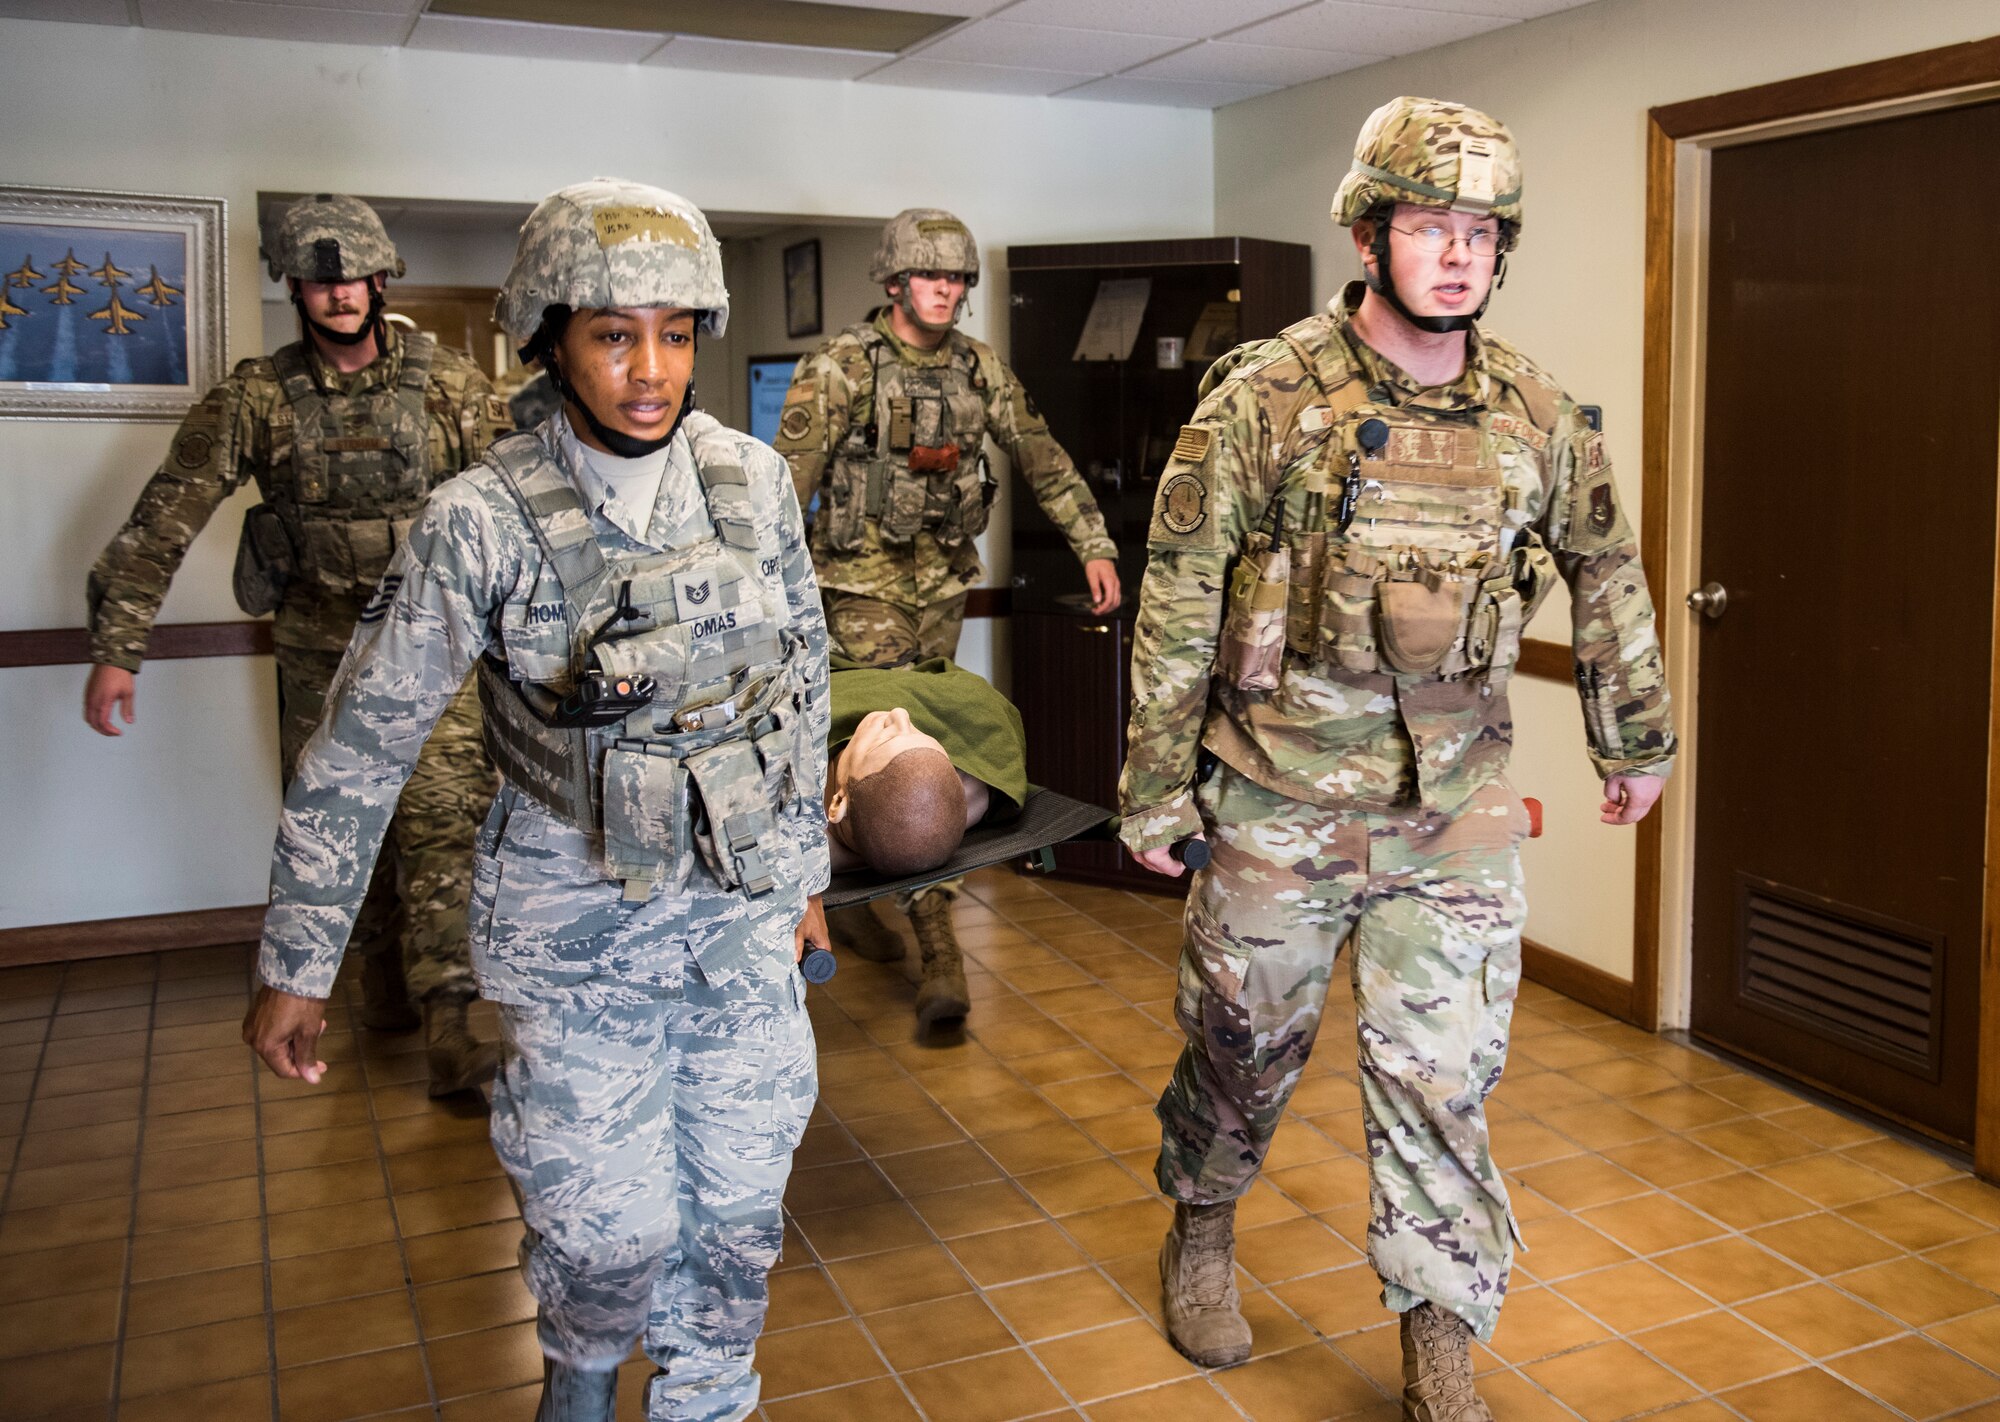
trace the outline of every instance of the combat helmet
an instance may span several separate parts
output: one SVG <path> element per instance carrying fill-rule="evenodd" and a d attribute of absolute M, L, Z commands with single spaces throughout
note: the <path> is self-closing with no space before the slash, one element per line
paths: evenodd
<path fill-rule="evenodd" d="M 273 228 L 264 234 L 260 252 L 274 281 L 352 282 L 380 274 L 400 278 L 407 269 L 373 208 L 353 196 L 320 193 L 290 203 Z M 292 289 L 292 300 L 304 324 L 321 337 L 336 344 L 355 345 L 373 335 L 383 339 L 377 350 L 387 349 L 382 317 L 383 297 L 379 282 L 371 288 L 369 318 L 354 332 L 342 332 L 326 326 L 310 317 L 298 288 Z"/>
<path fill-rule="evenodd" d="M 605 427 L 563 376 L 554 346 L 573 311 L 610 307 L 672 307 L 697 312 L 697 330 L 720 338 L 726 330 L 729 308 L 720 248 L 702 211 L 684 198 L 659 188 L 614 178 L 596 178 L 557 190 L 539 203 L 522 226 L 514 259 L 496 303 L 495 320 L 518 345 L 523 359 L 539 359 L 566 400 L 577 406 L 594 434 L 614 453 L 630 458 L 654 452 L 672 438 L 680 420 L 659 440 L 641 441 Z M 695 406 L 691 383 L 680 416 Z"/>
<path fill-rule="evenodd" d="M 943 271 L 964 273 L 968 287 L 977 285 L 980 267 L 977 244 L 967 226 L 953 214 L 941 209 L 912 208 L 902 211 L 886 223 L 869 270 L 870 282 L 883 285 L 904 273 L 914 271 Z"/>
<path fill-rule="evenodd" d="M 1501 262 L 1495 273 L 1495 289 L 1504 281 L 1504 256 L 1517 242 L 1522 220 L 1522 176 L 1518 150 L 1507 126 L 1481 111 L 1448 101 L 1403 95 L 1383 105 L 1367 118 L 1357 138 L 1354 159 L 1333 200 L 1331 216 L 1343 228 L 1398 202 L 1496 218 L 1501 223 Z M 1388 272 L 1388 224 L 1377 222 L 1373 251 L 1376 267 L 1368 283 L 1419 328 L 1435 331 L 1465 330 L 1485 309 L 1468 316 L 1418 317 L 1405 307 Z"/>

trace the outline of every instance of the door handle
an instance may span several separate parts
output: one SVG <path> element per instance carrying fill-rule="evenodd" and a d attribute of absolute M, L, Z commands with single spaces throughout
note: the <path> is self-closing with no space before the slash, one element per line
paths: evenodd
<path fill-rule="evenodd" d="M 1727 610 L 1728 596 L 1727 589 L 1715 581 L 1710 581 L 1700 588 L 1690 592 L 1686 599 L 1686 606 L 1711 621 L 1720 619 Z"/>
<path fill-rule="evenodd" d="M 1113 630 L 1109 624 L 1100 623 L 1092 625 L 1081 625 L 1078 630 L 1084 633 L 1102 635 L 1108 634 Z"/>

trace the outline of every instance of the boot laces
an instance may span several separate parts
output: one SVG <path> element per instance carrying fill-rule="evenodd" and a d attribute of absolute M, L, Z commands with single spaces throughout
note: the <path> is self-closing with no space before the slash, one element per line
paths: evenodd
<path fill-rule="evenodd" d="M 1470 1421 L 1479 1416 L 1470 1352 L 1468 1327 L 1456 1314 L 1426 1303 L 1413 1311 L 1412 1338 L 1417 1354 L 1415 1387 L 1438 1409 L 1434 1414 L 1443 1422 Z"/>
<path fill-rule="evenodd" d="M 1185 1294 L 1191 1302 L 1204 1307 L 1216 1307 L 1225 1303 L 1233 1280 L 1233 1210 L 1225 1206 L 1189 1207 L 1180 1256 Z"/>

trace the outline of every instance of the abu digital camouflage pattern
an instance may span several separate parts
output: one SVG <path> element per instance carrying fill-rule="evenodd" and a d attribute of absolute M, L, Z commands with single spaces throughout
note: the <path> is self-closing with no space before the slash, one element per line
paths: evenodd
<path fill-rule="evenodd" d="M 800 978 L 787 955 L 717 988 L 691 962 L 662 1004 L 500 1010 L 508 1055 L 495 1083 L 493 1141 L 499 1159 L 523 1189 L 523 1268 L 542 1309 L 537 1332 L 545 1355 L 593 1371 L 617 1368 L 643 1333 L 646 1352 L 663 1367 L 648 1385 L 645 1415 L 657 1419 L 739 1419 L 754 1411 L 760 1382 L 751 1361 L 767 1308 L 766 1275 L 778 1258 L 784 1222 L 778 1205 L 816 1093 L 815 1049 Z M 716 903 L 697 900 L 685 905 L 695 923 Z"/>
<path fill-rule="evenodd" d="M 350 950 L 363 956 L 400 951 L 408 992 L 420 1002 L 434 993 L 468 1000 L 476 992 L 469 946 L 468 915 L 475 837 L 494 797 L 498 782 L 484 748 L 476 687 L 468 680 L 432 731 L 400 795 L 350 940 Z M 277 647 L 282 782 L 288 786 L 324 710 L 325 696 L 342 659 L 339 653 Z"/>
<path fill-rule="evenodd" d="M 400 432 L 401 450 L 426 470 L 414 497 L 401 487 L 379 489 L 371 456 L 393 436 L 374 432 L 370 423 L 385 406 L 400 418 L 401 407 L 393 398 L 403 377 L 406 342 L 391 329 L 388 354 L 358 372 L 342 374 L 301 343 L 284 349 L 299 356 L 325 402 L 324 423 L 345 423 L 368 448 L 339 453 L 316 473 L 296 467 L 297 422 L 274 356 L 247 359 L 189 411 L 128 519 L 97 561 L 89 577 L 88 610 L 91 661 L 137 671 L 161 603 L 192 541 L 228 496 L 251 481 L 267 503 L 304 507 L 295 491 L 309 485 L 312 507 L 363 517 L 394 504 L 407 519 L 428 489 L 474 462 L 508 425 L 508 413 L 472 360 L 446 347 L 435 348 L 420 399 L 424 413 L 420 430 Z M 358 562 L 380 573 L 389 552 L 387 530 L 374 547 L 357 549 L 350 539 L 331 537 L 293 550 L 302 560 L 318 550 L 327 554 L 289 587 L 274 619 L 273 639 L 280 646 L 338 653 L 345 648 L 375 583 Z M 360 472 L 349 474 L 349 453 Z"/>
<path fill-rule="evenodd" d="M 920 519 L 913 534 L 885 531 L 881 518 L 862 507 L 846 521 L 832 516 L 836 505 L 866 498 L 871 481 L 885 489 L 907 470 L 908 454 L 890 452 L 886 402 L 877 398 L 877 369 L 900 390 L 903 371 L 924 372 L 954 366 L 975 398 L 951 437 L 975 448 L 988 435 L 1003 448 L 1082 563 L 1117 557 L 1094 498 L 1014 373 L 984 344 L 953 329 L 935 350 L 919 350 L 896 337 L 886 311 L 872 322 L 842 330 L 801 361 L 789 390 L 775 446 L 788 460 L 801 506 L 825 489 L 812 537 L 821 586 L 908 608 L 921 608 L 959 597 L 985 575 L 972 538 L 947 532 L 945 542 Z"/>
<path fill-rule="evenodd" d="M 1526 809 L 1503 780 L 1492 781 L 1451 813 L 1332 811 L 1278 794 L 1223 765 L 1199 793 L 1213 858 L 1193 880 L 1175 1014 L 1189 1040 L 1157 1109 L 1163 1128 L 1156 1175 L 1168 1196 L 1200 1205 L 1238 1198 L 1253 1183 L 1317 1037 L 1337 953 L 1348 943 L 1358 1018 L 1358 1054 L 1371 1182 L 1369 1253 L 1393 1310 L 1426 1298 L 1445 1305 L 1490 1339 L 1506 1286 L 1515 1234 L 1503 1181 L 1492 1160 L 1483 1104 L 1500 1079 L 1521 969 L 1519 936 L 1525 910 L 1517 846 L 1529 829 Z"/>
<path fill-rule="evenodd" d="M 1407 203 L 1500 218 L 1517 233 L 1522 219 L 1522 172 L 1518 151 L 1508 127 L 1488 115 L 1458 103 L 1404 96 L 1379 107 L 1364 124 L 1357 139 L 1353 164 L 1336 193 L 1331 214 L 1340 226 L 1350 226 L 1380 204 Z"/>
<path fill-rule="evenodd" d="M 1425 388 L 1368 348 L 1348 327 L 1362 291 L 1356 283 L 1325 314 L 1293 327 L 1286 337 L 1241 346 L 1209 372 L 1202 401 L 1161 483 L 1135 635 L 1133 706 L 1121 789 L 1126 843 L 1137 850 L 1173 843 L 1199 828 L 1191 796 L 1197 757 L 1203 744 L 1263 785 L 1329 808 L 1449 810 L 1502 771 L 1512 739 L 1506 691 L 1480 672 L 1445 679 L 1347 670 L 1338 664 L 1344 588 L 1331 573 L 1340 539 L 1325 545 L 1322 655 L 1289 652 L 1276 690 L 1241 691 L 1214 674 L 1231 566 L 1276 500 L 1288 530 L 1305 526 L 1309 476 L 1336 441 L 1357 438 L 1354 415 L 1389 404 L 1460 421 L 1498 482 L 1499 520 L 1517 541 L 1530 530 L 1549 549 L 1572 594 L 1572 643 L 1585 695 L 1590 757 L 1599 774 L 1666 774 L 1675 746 L 1650 597 L 1601 442 L 1572 402 L 1519 352 L 1483 331 L 1471 332 L 1467 372 L 1450 386 Z M 1448 557 L 1448 534 L 1465 514 L 1440 512 L 1415 540 Z M 1169 486 L 1185 479 L 1201 490 L 1182 519 L 1169 507 Z M 1355 519 L 1365 522 L 1372 492 L 1363 479 Z M 1371 627 L 1375 616 L 1360 599 L 1356 618 Z"/>
<path fill-rule="evenodd" d="M 902 211 L 886 223 L 870 265 L 869 280 L 876 285 L 885 284 L 906 273 L 924 271 L 963 274 L 969 286 L 977 286 L 980 270 L 978 247 L 967 226 L 950 212 L 940 209 L 913 208 Z"/>
<path fill-rule="evenodd" d="M 396 278 L 404 275 L 406 268 L 375 211 L 357 198 L 344 195 L 320 194 L 299 199 L 288 206 L 276 224 L 264 234 L 261 251 L 272 279 L 282 281 L 288 278 L 320 282 L 350 282 L 382 272 Z"/>
<path fill-rule="evenodd" d="M 540 327 L 546 308 L 559 305 L 575 309 L 669 305 L 701 312 L 698 329 L 718 338 L 726 334 L 729 306 L 719 247 L 701 210 L 676 195 L 651 186 L 600 177 L 559 190 L 540 201 L 522 227 L 514 262 L 496 304 L 495 319 L 518 345 L 525 345 Z M 672 301 L 661 300 L 662 291 L 672 291 Z"/>

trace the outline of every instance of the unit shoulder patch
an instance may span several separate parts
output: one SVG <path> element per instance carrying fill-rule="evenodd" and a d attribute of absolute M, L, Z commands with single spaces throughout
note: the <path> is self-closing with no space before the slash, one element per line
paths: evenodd
<path fill-rule="evenodd" d="M 786 409 L 780 421 L 779 432 L 782 438 L 793 443 L 803 441 L 810 434 L 813 424 L 811 408 L 802 404 L 795 404 Z"/>
<path fill-rule="evenodd" d="M 174 447 L 173 456 L 176 465 L 185 470 L 193 470 L 201 467 L 207 463 L 213 450 L 214 440 L 211 434 L 204 430 L 188 430 L 180 435 Z"/>
<path fill-rule="evenodd" d="M 1159 498 L 1160 521 L 1169 532 L 1184 536 L 1192 534 L 1199 530 L 1208 517 L 1206 487 L 1200 476 L 1186 471 L 1173 475 L 1163 482 Z"/>
<path fill-rule="evenodd" d="M 1210 549 L 1220 547 L 1221 521 L 1215 502 L 1214 456 L 1216 452 L 1215 431 L 1208 425 L 1183 426 L 1157 488 L 1148 542 L 1151 547 Z"/>

